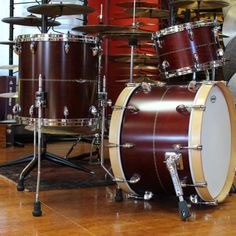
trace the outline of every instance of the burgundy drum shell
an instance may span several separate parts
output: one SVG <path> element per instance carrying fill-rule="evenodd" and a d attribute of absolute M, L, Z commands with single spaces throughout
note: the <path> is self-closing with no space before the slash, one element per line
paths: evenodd
<path fill-rule="evenodd" d="M 188 31 L 183 29 L 183 31 L 177 32 L 159 37 L 163 47 L 157 47 L 157 49 L 161 65 L 164 60 L 168 61 L 170 65 L 166 70 L 168 72 L 173 71 L 187 67 L 194 67 L 194 63 L 193 50 L 192 52 Z M 218 45 L 216 44 L 212 26 L 205 26 L 203 27 L 193 28 L 193 40 L 196 50 L 200 64 L 203 64 L 218 60 L 217 54 L 217 50 L 219 49 Z"/>
<path fill-rule="evenodd" d="M 128 102 L 127 106 L 136 106 L 139 110 L 138 114 L 127 111 L 125 111 L 121 127 L 120 144 L 130 143 L 136 146 L 133 148 L 120 148 L 120 156 L 123 170 L 126 179 L 130 179 L 134 174 L 138 174 L 142 177 L 139 182 L 135 184 L 130 184 L 130 188 L 136 193 L 143 195 L 145 191 L 150 191 L 156 194 L 174 194 L 173 184 L 168 170 L 165 163 L 165 152 L 175 152 L 173 145 L 178 144 L 182 146 L 188 146 L 189 113 L 180 113 L 176 111 L 176 107 L 181 104 L 190 105 L 194 101 L 195 92 L 189 92 L 186 86 L 170 86 L 166 87 L 153 87 L 151 92 L 145 93 L 139 88 L 132 94 Z M 180 180 L 185 179 L 188 183 L 192 183 L 188 158 L 188 151 L 182 151 L 184 170 L 178 170 Z M 189 192 L 194 190 L 189 188 Z"/>
<path fill-rule="evenodd" d="M 68 119 L 87 118 L 91 116 L 89 109 L 92 104 L 96 106 L 97 86 L 96 80 L 97 72 L 97 56 L 93 56 L 92 49 L 96 44 L 92 42 L 86 42 L 82 41 L 34 41 L 20 42 L 21 50 L 19 57 L 19 79 L 20 86 L 19 93 L 19 101 L 21 108 L 21 112 L 19 115 L 23 117 L 29 117 L 29 110 L 31 106 L 35 104 L 35 94 L 38 89 L 39 75 L 42 74 L 42 88 L 43 92 L 46 92 L 47 104 L 43 111 L 43 118 L 54 119 L 63 119 L 65 118 L 63 113 L 65 105 L 69 111 Z M 33 42 L 35 46 L 35 52 L 31 51 L 30 46 Z M 65 51 L 65 45 L 69 44 L 69 50 L 67 54 Z M 85 83 L 81 83 L 83 79 Z"/>

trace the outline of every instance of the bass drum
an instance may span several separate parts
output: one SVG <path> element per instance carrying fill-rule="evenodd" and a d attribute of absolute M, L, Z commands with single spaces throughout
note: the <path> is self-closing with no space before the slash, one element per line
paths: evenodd
<path fill-rule="evenodd" d="M 178 145 L 183 148 L 179 150 L 182 155 L 182 164 L 178 170 L 180 181 L 189 184 L 207 183 L 207 187 L 202 188 L 192 187 L 184 188 L 185 194 L 197 194 L 203 201 L 223 201 L 229 192 L 233 182 L 234 177 L 235 159 L 235 128 L 236 122 L 233 99 L 231 94 L 227 87 L 221 82 L 208 82 L 201 85 L 194 91 L 188 89 L 187 85 L 178 85 L 159 87 L 152 87 L 150 91 L 145 86 L 127 87 L 121 93 L 115 105 L 112 115 L 109 136 L 109 140 L 111 147 L 109 151 L 112 168 L 115 177 L 122 180 L 118 185 L 126 192 L 130 194 L 141 196 L 147 191 L 149 191 L 156 195 L 174 193 L 173 183 L 165 163 L 165 152 L 176 152 L 175 147 Z M 135 184 L 131 184 L 126 181 L 136 174 L 140 176 L 140 180 Z M 194 148 L 197 146 L 203 147 L 201 149 Z"/>

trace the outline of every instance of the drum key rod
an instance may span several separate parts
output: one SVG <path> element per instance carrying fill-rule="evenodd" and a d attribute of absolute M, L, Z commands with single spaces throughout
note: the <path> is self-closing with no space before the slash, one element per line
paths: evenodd
<path fill-rule="evenodd" d="M 202 150 L 202 145 L 188 146 L 181 146 L 180 144 L 176 144 L 174 145 L 173 146 L 176 151 L 178 151 L 184 149 L 198 150 Z"/>
<path fill-rule="evenodd" d="M 178 175 L 177 168 L 177 163 L 180 158 L 181 158 L 181 154 L 180 153 L 170 152 L 166 152 L 165 155 L 165 161 L 166 165 L 171 177 L 174 187 L 176 194 L 176 195 L 179 199 L 179 213 L 182 220 L 184 220 L 191 216 L 189 209 L 185 200 L 184 199 L 183 195 L 183 190 L 181 184 L 181 182 Z"/>

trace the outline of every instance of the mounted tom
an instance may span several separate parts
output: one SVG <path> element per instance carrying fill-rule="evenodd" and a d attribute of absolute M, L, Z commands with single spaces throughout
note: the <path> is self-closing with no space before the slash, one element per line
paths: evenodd
<path fill-rule="evenodd" d="M 163 77 L 170 78 L 188 74 L 200 71 L 204 71 L 218 67 L 222 65 L 224 61 L 223 58 L 223 50 L 220 44 L 219 35 L 219 24 L 215 21 L 196 21 L 170 27 L 157 32 L 153 36 L 155 43 L 157 51 L 157 55 L 160 61 L 159 68 Z"/>

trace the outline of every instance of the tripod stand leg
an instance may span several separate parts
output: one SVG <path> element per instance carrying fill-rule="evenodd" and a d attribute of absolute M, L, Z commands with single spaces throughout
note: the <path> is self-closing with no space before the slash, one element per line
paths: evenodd
<path fill-rule="evenodd" d="M 31 161 L 33 159 L 33 155 L 30 155 L 26 156 L 17 160 L 10 161 L 2 164 L 0 164 L 0 167 L 5 167 L 19 164 L 23 164 L 23 163 Z"/>
<path fill-rule="evenodd" d="M 37 159 L 37 155 L 35 155 L 35 156 L 31 161 L 23 170 L 20 175 L 18 180 L 17 189 L 19 191 L 23 191 L 24 189 L 24 180 L 27 175 L 32 171 L 36 164 L 38 157 Z"/>
<path fill-rule="evenodd" d="M 94 172 L 84 167 L 77 165 L 76 165 L 65 159 L 63 159 L 59 157 L 58 156 L 51 153 L 46 153 L 45 155 L 45 159 L 47 159 L 47 160 L 55 162 L 69 167 L 83 171 L 87 173 L 94 174 L 95 174 Z"/>

